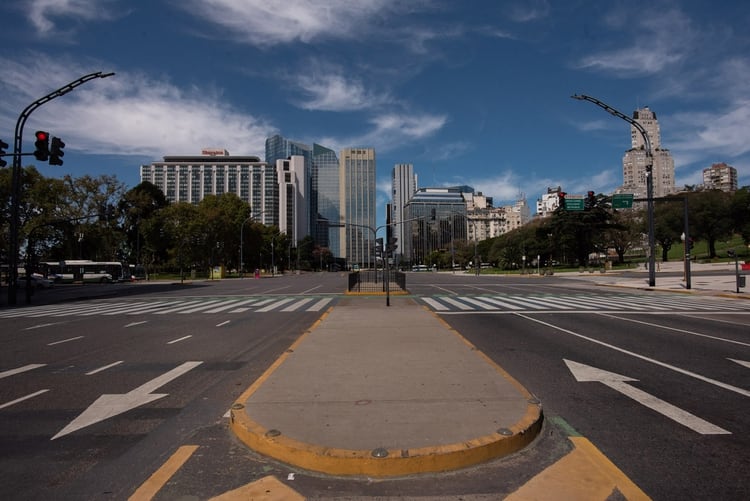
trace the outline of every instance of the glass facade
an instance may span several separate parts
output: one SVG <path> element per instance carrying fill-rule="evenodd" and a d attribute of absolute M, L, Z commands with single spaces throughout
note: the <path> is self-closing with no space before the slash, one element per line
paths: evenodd
<path fill-rule="evenodd" d="M 468 239 L 467 209 L 461 190 L 448 188 L 419 189 L 407 204 L 404 213 L 405 219 L 418 219 L 405 222 L 405 236 L 409 239 L 410 255 L 403 257 L 416 265 L 425 264 L 429 261 L 428 257 L 434 252 L 450 252 L 454 246 L 454 242 Z"/>
<path fill-rule="evenodd" d="M 342 223 L 339 205 L 340 194 L 339 185 L 339 161 L 335 151 L 317 144 L 313 144 L 313 163 L 312 188 L 313 198 L 316 202 L 314 216 L 316 221 L 315 230 L 312 235 L 316 243 L 322 247 L 327 247 L 334 257 L 343 257 L 341 246 L 340 231 L 335 227 L 330 227 L 330 223 L 337 224 Z"/>
<path fill-rule="evenodd" d="M 355 265 L 362 267 L 373 267 L 375 263 L 374 245 L 376 222 L 376 172 L 375 151 L 371 148 L 353 148 L 342 150 L 341 154 L 339 174 L 341 194 L 341 203 L 345 225 L 345 252 L 344 256 L 350 266 Z"/>

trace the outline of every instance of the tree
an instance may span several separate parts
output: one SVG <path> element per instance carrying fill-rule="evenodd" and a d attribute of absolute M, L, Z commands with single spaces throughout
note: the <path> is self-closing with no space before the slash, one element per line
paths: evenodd
<path fill-rule="evenodd" d="M 710 190 L 694 193 L 689 198 L 690 231 L 692 235 L 704 240 L 708 243 L 709 258 L 713 259 L 717 256 L 715 244 L 717 240 L 731 236 L 733 226 L 732 222 L 730 204 L 730 194 L 717 190 Z"/>
<path fill-rule="evenodd" d="M 125 193 L 118 205 L 118 209 L 123 216 L 123 229 L 126 238 L 125 245 L 125 254 L 128 262 L 139 263 L 143 262 L 141 251 L 146 243 L 146 237 L 144 230 L 149 220 L 156 215 L 158 211 L 168 206 L 169 203 L 164 194 L 158 187 L 149 182 L 143 182 Z"/>
<path fill-rule="evenodd" d="M 733 231 L 741 235 L 745 244 L 750 246 L 750 186 L 745 186 L 735 192 L 730 203 L 730 215 L 732 223 Z"/>

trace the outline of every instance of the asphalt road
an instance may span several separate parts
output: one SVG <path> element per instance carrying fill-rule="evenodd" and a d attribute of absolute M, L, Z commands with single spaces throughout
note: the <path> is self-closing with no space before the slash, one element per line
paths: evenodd
<path fill-rule="evenodd" d="M 561 279 L 491 280 L 479 277 L 473 282 L 460 277 L 448 279 L 443 275 L 438 283 L 425 277 L 425 284 L 412 288 L 438 297 L 432 306 L 451 307 L 441 311 L 444 319 L 542 400 L 548 419 L 561 419 L 591 441 L 653 499 L 746 499 L 750 494 L 750 483 L 747 476 L 750 453 L 750 301 L 681 294 L 602 290 L 593 290 L 586 281 Z M 520 310 L 500 309 L 490 311 L 461 300 L 472 309 L 463 309 L 447 302 L 463 295 L 471 299 L 471 293 L 503 300 L 510 298 L 526 300 L 528 307 Z"/>
<path fill-rule="evenodd" d="M 386 480 L 332 478 L 296 470 L 259 456 L 237 441 L 227 429 L 228 406 L 331 306 L 335 305 L 346 284 L 344 274 L 320 274 L 182 284 L 125 284 L 88 286 L 85 300 L 79 290 L 62 288 L 36 293 L 34 306 L 0 310 L 0 469 L 3 473 L 0 495 L 5 499 L 126 499 L 176 452 L 187 446 L 198 448 L 159 491 L 154 499 L 204 499 L 272 475 L 305 496 L 328 498 L 423 496 L 438 499 L 496 499 L 511 493 L 570 450 L 566 437 L 577 432 L 588 439 L 653 499 L 747 499 L 750 495 L 747 466 L 750 462 L 750 366 L 750 302 L 703 296 L 592 288 L 590 282 L 553 277 L 496 277 L 418 273 L 408 275 L 409 289 L 424 306 L 431 309 L 541 399 L 547 419 L 544 432 L 532 447 L 513 457 L 460 472 Z M 604 376 L 594 368 L 625 377 Z"/>

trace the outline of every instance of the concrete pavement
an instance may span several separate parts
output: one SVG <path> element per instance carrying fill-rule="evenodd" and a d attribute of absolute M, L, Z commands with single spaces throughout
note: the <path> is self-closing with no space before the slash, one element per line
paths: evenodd
<path fill-rule="evenodd" d="M 407 297 L 392 298 L 388 308 L 379 297 L 345 297 L 319 320 L 237 400 L 232 409 L 231 427 L 238 437 L 255 451 L 299 467 L 328 474 L 385 477 L 458 469 L 515 452 L 530 444 L 542 427 L 542 404 L 519 383 L 434 314 Z"/>
<path fill-rule="evenodd" d="M 592 273 L 580 272 L 560 273 L 555 276 L 575 278 L 584 278 L 601 285 L 650 290 L 658 290 L 674 292 L 688 292 L 702 294 L 718 294 L 750 299 L 750 280 L 746 287 L 740 289 L 738 295 L 734 263 L 691 263 L 691 277 L 689 290 L 684 271 L 684 263 L 679 261 L 665 263 L 657 262 L 657 270 L 655 274 L 655 286 L 650 288 L 648 268 L 642 267 L 630 270 L 626 273 L 616 271 L 603 273 L 596 271 Z M 746 276 L 750 275 L 750 271 L 740 269 L 738 274 Z"/>

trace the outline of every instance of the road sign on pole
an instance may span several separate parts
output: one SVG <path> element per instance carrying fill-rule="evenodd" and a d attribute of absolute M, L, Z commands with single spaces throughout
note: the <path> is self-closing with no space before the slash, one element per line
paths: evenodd
<path fill-rule="evenodd" d="M 583 196 L 579 195 L 567 195 L 565 203 L 565 209 L 569 211 L 584 211 L 584 200 Z"/>
<path fill-rule="evenodd" d="M 612 207 L 616 209 L 632 208 L 633 202 L 633 194 L 614 194 L 612 198 Z"/>

